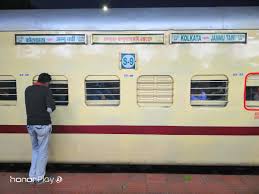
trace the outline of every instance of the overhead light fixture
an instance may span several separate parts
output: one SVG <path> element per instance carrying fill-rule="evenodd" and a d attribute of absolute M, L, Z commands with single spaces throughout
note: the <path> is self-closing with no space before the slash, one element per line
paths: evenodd
<path fill-rule="evenodd" d="M 103 5 L 102 11 L 103 10 L 104 12 L 108 11 L 108 6 L 107 5 Z"/>

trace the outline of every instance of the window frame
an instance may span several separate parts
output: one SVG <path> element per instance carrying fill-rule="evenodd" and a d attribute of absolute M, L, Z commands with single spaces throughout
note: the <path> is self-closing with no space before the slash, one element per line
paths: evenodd
<path fill-rule="evenodd" d="M 249 72 L 251 73 L 247 73 L 245 76 L 244 85 L 244 94 L 243 99 L 244 109 L 248 111 L 259 111 L 259 107 L 257 108 L 249 107 L 247 104 L 247 102 L 252 102 L 254 101 L 250 101 L 246 100 L 246 92 L 248 77 L 252 75 L 259 75 L 259 72 Z M 254 102 L 254 103 L 259 105 L 259 101 L 258 101 Z M 259 85 L 258 86 L 259 88 Z"/>
<path fill-rule="evenodd" d="M 227 106 L 229 102 L 229 79 L 227 75 L 223 74 L 199 74 L 191 77 L 190 84 L 190 89 L 189 98 L 190 106 L 193 107 L 197 107 L 202 108 L 200 107 L 206 108 L 204 107 L 213 108 L 223 108 L 227 107 Z M 195 81 L 194 77 L 205 77 L 201 79 L 196 79 L 199 80 L 203 80 L 212 81 L 213 79 L 209 79 L 210 76 L 213 78 L 215 76 L 214 80 L 221 80 L 223 81 L 225 79 L 215 79 L 217 77 L 222 77 L 226 78 L 227 86 L 225 87 L 227 90 L 227 92 L 225 93 L 227 97 L 227 100 L 191 100 L 192 94 L 192 81 Z M 195 103 L 191 101 L 196 101 Z M 204 79 L 207 77 L 208 79 Z"/>
<path fill-rule="evenodd" d="M 121 80 L 119 76 L 115 75 L 89 75 L 85 77 L 84 82 L 84 97 L 85 105 L 88 107 L 116 107 L 120 106 L 121 100 Z M 114 80 L 119 82 L 119 100 L 87 100 L 87 89 L 90 89 L 86 87 L 87 79 L 89 80 L 87 81 L 102 81 L 100 80 L 109 81 L 107 80 L 111 81 Z M 89 101 L 92 101 L 90 104 Z M 110 79 L 107 77 L 111 77 Z M 90 77 L 91 79 L 88 78 Z M 109 102 L 111 103 L 106 103 Z M 112 78 L 113 76 L 113 80 Z"/>

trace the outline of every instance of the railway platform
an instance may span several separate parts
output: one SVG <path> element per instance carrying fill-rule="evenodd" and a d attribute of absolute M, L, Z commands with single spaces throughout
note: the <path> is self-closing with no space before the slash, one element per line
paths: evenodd
<path fill-rule="evenodd" d="M 52 170 L 46 175 L 44 184 L 32 184 L 29 179 L 26 179 L 27 173 L 24 169 L 11 172 L 10 169 L 0 171 L 0 194 L 81 194 L 163 194 L 259 194 L 259 175 L 251 173 L 231 174 L 203 173 L 185 173 L 159 172 L 156 171 L 152 172 L 122 172 L 118 171 L 112 172 L 102 171 L 90 171 L 86 172 L 85 170 L 69 171 L 60 170 L 55 172 Z"/>

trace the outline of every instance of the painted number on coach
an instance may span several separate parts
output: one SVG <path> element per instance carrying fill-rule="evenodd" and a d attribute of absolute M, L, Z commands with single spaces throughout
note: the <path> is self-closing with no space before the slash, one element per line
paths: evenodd
<path fill-rule="evenodd" d="M 121 53 L 121 60 L 120 65 L 121 69 L 136 69 L 136 59 L 135 54 L 123 53 Z"/>

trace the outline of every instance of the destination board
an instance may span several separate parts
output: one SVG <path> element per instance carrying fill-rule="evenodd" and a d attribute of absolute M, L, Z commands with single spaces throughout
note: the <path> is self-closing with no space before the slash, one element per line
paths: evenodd
<path fill-rule="evenodd" d="M 164 44 L 164 34 L 93 34 L 92 37 L 92 44 Z"/>
<path fill-rule="evenodd" d="M 173 33 L 171 34 L 171 38 L 170 40 L 171 44 L 184 43 L 244 43 L 244 45 L 247 41 L 247 33 Z"/>
<path fill-rule="evenodd" d="M 15 43 L 18 44 L 87 44 L 87 38 L 85 34 L 43 34 L 45 35 L 39 34 L 16 34 L 15 37 Z"/>

